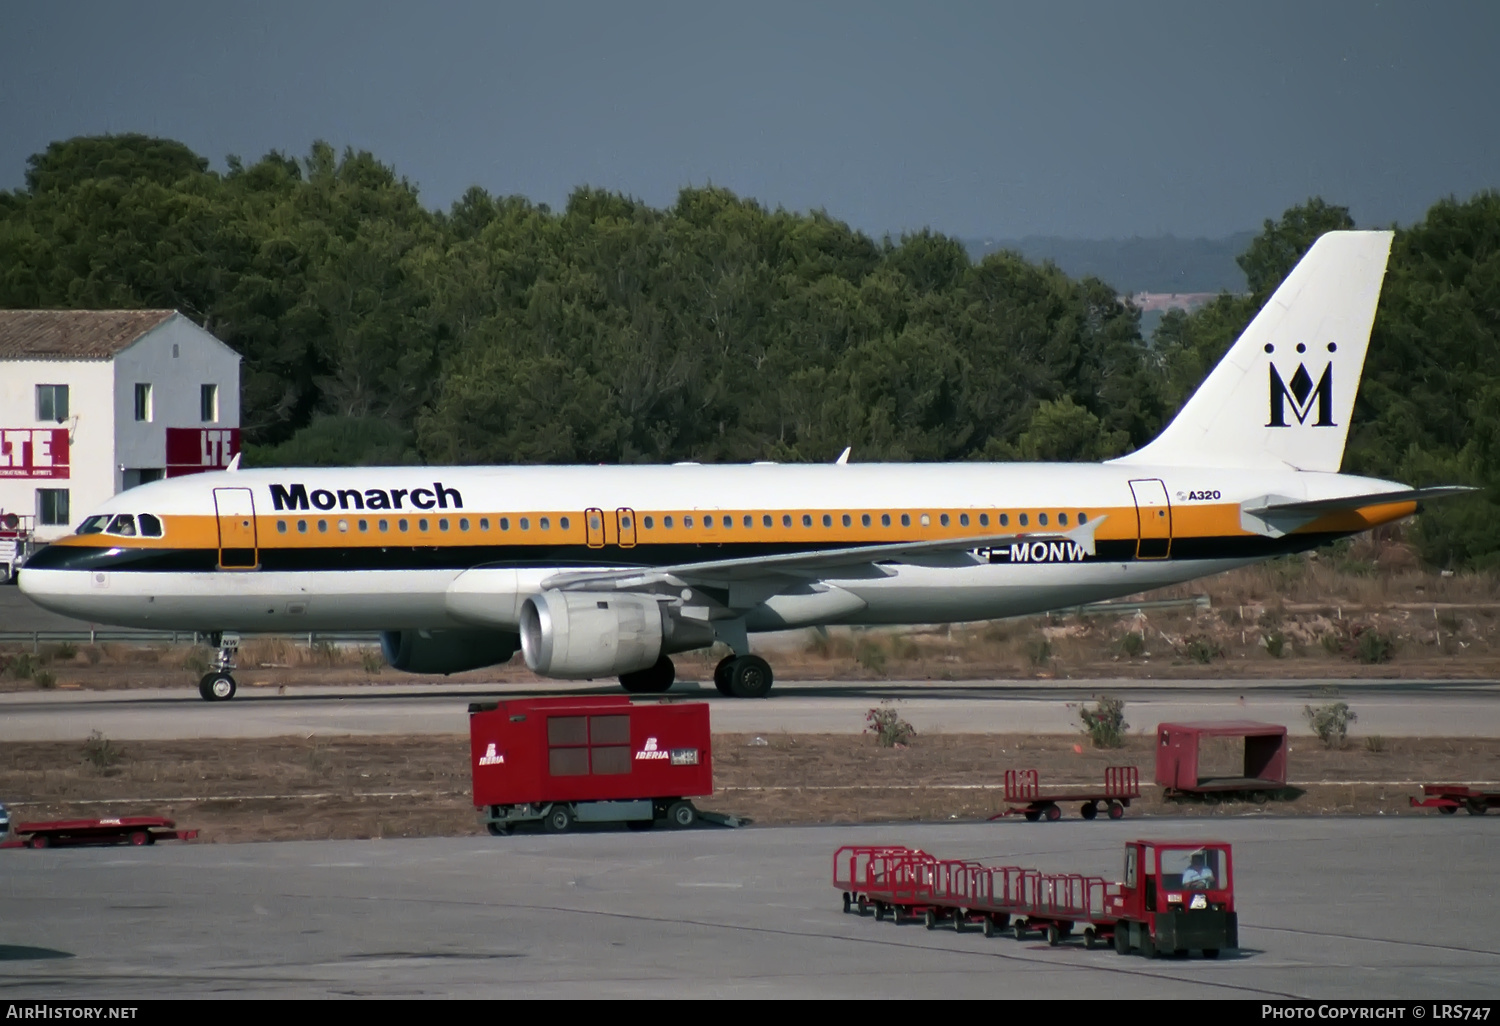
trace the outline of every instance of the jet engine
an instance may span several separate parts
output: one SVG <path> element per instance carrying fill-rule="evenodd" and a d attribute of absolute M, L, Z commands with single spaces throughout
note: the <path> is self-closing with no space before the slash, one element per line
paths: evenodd
<path fill-rule="evenodd" d="M 653 667 L 663 654 L 708 646 L 715 640 L 711 629 L 705 624 L 676 620 L 654 599 L 638 595 L 615 593 L 566 592 L 549 590 L 524 600 L 520 614 L 521 644 L 528 667 L 535 673 L 557 678 L 578 679 L 613 676 Z"/>
<path fill-rule="evenodd" d="M 381 632 L 381 645 L 384 658 L 395 669 L 407 672 L 448 674 L 500 664 L 508 661 L 520 646 L 519 636 L 513 632 L 482 630 L 408 630 Z"/>

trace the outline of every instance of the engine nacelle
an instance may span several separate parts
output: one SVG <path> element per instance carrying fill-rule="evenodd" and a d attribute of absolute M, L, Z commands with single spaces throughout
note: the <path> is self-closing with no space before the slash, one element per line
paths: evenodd
<path fill-rule="evenodd" d="M 485 630 L 408 630 L 381 632 L 381 645 L 384 658 L 394 668 L 405 672 L 450 674 L 504 663 L 510 660 L 520 646 L 520 637 L 512 632 Z"/>
<path fill-rule="evenodd" d="M 653 599 L 632 594 L 547 591 L 526 599 L 520 612 L 521 643 L 526 662 L 531 671 L 554 678 L 577 679 L 613 676 L 654 666 L 666 649 L 665 642 L 676 631 L 659 603 Z"/>

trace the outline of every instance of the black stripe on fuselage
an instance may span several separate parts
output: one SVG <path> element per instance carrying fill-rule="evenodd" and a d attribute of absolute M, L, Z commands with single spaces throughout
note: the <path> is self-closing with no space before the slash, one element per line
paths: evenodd
<path fill-rule="evenodd" d="M 565 545 L 552 546 L 264 547 L 258 550 L 259 570 L 289 572 L 421 570 L 462 570 L 480 567 L 503 568 L 572 568 L 612 566 L 662 567 L 729 558 L 765 557 L 841 547 L 835 544 L 732 544 L 640 545 L 630 548 Z M 205 572 L 220 569 L 217 549 L 111 548 L 53 545 L 33 555 L 26 565 L 32 569 L 131 572 Z M 1344 534 L 1294 534 L 1277 539 L 1252 536 L 1174 538 L 1168 561 L 1265 558 L 1310 549 L 1338 539 Z M 989 561 L 1017 565 L 1052 565 L 1135 562 L 1137 547 L 1135 539 L 1100 541 L 1092 557 L 1012 561 L 1006 547 L 996 547 Z"/>

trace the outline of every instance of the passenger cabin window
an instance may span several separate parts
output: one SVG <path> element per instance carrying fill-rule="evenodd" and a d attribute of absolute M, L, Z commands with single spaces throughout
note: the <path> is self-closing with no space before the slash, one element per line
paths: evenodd
<path fill-rule="evenodd" d="M 69 418 L 69 385 L 36 385 L 36 392 L 37 421 L 63 423 Z"/>
<path fill-rule="evenodd" d="M 982 526 L 988 526 L 990 521 L 988 513 L 981 513 L 979 516 L 979 524 Z"/>
<path fill-rule="evenodd" d="M 866 513 L 861 515 L 861 525 L 866 528 L 872 527 L 872 519 L 870 514 Z"/>
<path fill-rule="evenodd" d="M 812 527 L 812 517 L 808 514 L 802 514 L 802 527 Z"/>
<path fill-rule="evenodd" d="M 1019 524 L 1022 526 L 1027 526 L 1029 522 L 1028 519 L 1028 514 L 1023 513 L 1019 515 Z"/>
<path fill-rule="evenodd" d="M 1038 519 L 1039 526 L 1048 526 L 1048 514 L 1044 513 L 1040 513 Z"/>
<path fill-rule="evenodd" d="M 644 527 L 648 530 L 654 529 L 654 518 L 648 515 L 643 518 Z"/>
<path fill-rule="evenodd" d="M 159 518 L 150 514 L 142 514 L 138 517 L 140 532 L 143 537 L 163 537 L 163 527 Z"/>
<path fill-rule="evenodd" d="M 762 516 L 762 527 L 769 528 L 773 526 L 773 519 L 771 515 L 767 514 Z"/>
<path fill-rule="evenodd" d="M 742 526 L 747 529 L 753 528 L 753 517 L 747 513 L 743 518 Z"/>

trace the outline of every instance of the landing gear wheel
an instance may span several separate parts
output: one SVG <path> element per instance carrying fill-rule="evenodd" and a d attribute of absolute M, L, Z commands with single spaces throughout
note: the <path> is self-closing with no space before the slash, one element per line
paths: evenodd
<path fill-rule="evenodd" d="M 567 806 L 559 804 L 553 806 L 543 819 L 543 826 L 545 831 L 551 833 L 564 833 L 570 831 L 574 822 L 574 816 L 572 810 Z"/>
<path fill-rule="evenodd" d="M 736 657 L 731 655 L 721 660 L 714 669 L 714 684 L 719 693 L 727 697 L 734 697 L 730 684 L 730 673 Z"/>
<path fill-rule="evenodd" d="M 1108 808 L 1108 817 L 1112 820 L 1117 820 L 1122 818 L 1124 814 L 1124 805 L 1118 801 L 1110 801 Z"/>
<path fill-rule="evenodd" d="M 696 810 L 690 802 L 684 801 L 673 802 L 668 808 L 666 815 L 666 823 L 673 829 L 685 829 L 691 827 L 696 822 L 697 816 Z"/>
<path fill-rule="evenodd" d="M 487 830 L 490 835 L 498 837 L 508 836 L 511 832 L 511 828 L 509 824 L 496 822 L 491 821 L 486 824 Z"/>
<path fill-rule="evenodd" d="M 201 678 L 199 686 L 200 696 L 206 701 L 222 701 L 231 699 L 237 691 L 237 686 L 233 677 L 225 672 L 210 672 Z"/>
<path fill-rule="evenodd" d="M 763 659 L 754 655 L 736 657 L 729 671 L 729 685 L 731 696 L 738 698 L 764 698 L 771 689 L 774 677 L 770 665 Z"/>
<path fill-rule="evenodd" d="M 658 694 L 666 692 L 675 680 L 675 667 L 670 658 L 663 654 L 654 666 L 641 670 L 621 674 L 619 678 L 621 685 L 629 694 Z"/>
<path fill-rule="evenodd" d="M 1060 819 L 1062 815 L 1062 810 L 1057 804 L 1049 804 L 1045 809 L 1043 813 L 1046 820 L 1050 822 L 1054 822 Z"/>
<path fill-rule="evenodd" d="M 1115 925 L 1113 936 L 1113 946 L 1118 955 L 1128 955 L 1130 950 L 1130 945 L 1128 933 L 1128 928 L 1125 923 L 1121 922 Z"/>
<path fill-rule="evenodd" d="M 1086 802 L 1081 806 L 1080 813 L 1085 820 L 1092 820 L 1096 818 L 1099 810 L 1097 804 L 1093 802 Z"/>

